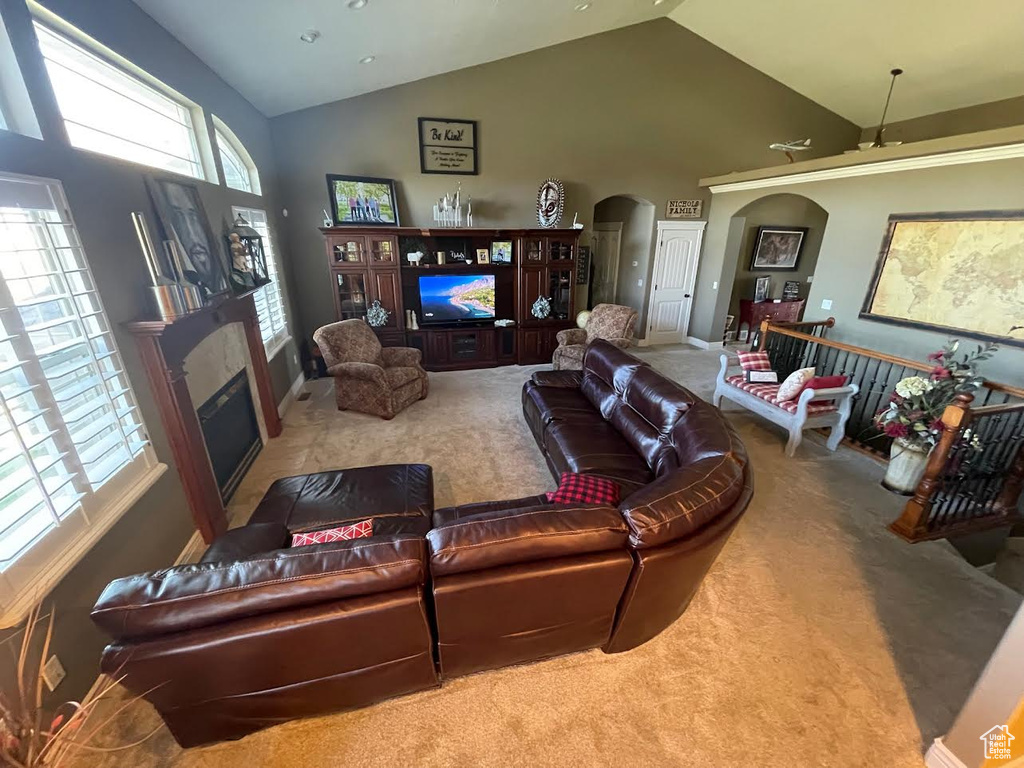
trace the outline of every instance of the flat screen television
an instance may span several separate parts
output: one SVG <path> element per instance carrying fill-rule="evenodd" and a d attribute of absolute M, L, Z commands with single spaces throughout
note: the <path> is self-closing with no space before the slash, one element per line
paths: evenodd
<path fill-rule="evenodd" d="M 419 275 L 419 290 L 421 305 L 421 321 L 426 324 L 431 324 L 486 320 L 495 318 L 495 274 L 475 274 L 471 275 Z"/>

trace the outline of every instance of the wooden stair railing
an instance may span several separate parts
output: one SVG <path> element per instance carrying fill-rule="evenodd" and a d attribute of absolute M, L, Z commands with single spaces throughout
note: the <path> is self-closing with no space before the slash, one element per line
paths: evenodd
<path fill-rule="evenodd" d="M 971 407 L 974 397 L 969 394 L 960 394 L 945 410 L 942 418 L 943 434 L 930 456 L 923 476 L 913 496 L 907 503 L 900 518 L 889 526 L 891 532 L 912 543 L 1013 525 L 1020 520 L 1018 502 L 1024 483 L 1024 403 Z"/>
<path fill-rule="evenodd" d="M 1024 389 L 988 381 L 972 396 L 961 396 L 947 408 L 943 417 L 944 431 L 939 444 L 932 452 L 923 480 L 901 516 L 889 529 L 908 541 L 922 541 L 1013 524 L 1017 518 L 1016 507 L 1024 486 Z M 909 375 L 930 373 L 932 365 L 825 338 L 824 333 L 835 325 L 833 318 L 823 321 L 788 324 L 762 323 L 758 349 L 766 351 L 781 379 L 800 368 L 814 366 L 820 376 L 843 374 L 859 387 L 846 428 L 846 439 L 852 446 L 883 460 L 887 458 L 892 441 L 875 426 L 873 416 L 888 402 L 897 382 Z"/>

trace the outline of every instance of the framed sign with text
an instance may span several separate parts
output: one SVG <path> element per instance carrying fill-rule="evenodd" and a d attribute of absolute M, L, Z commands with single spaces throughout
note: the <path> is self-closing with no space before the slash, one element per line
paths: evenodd
<path fill-rule="evenodd" d="M 478 171 L 477 164 L 477 121 L 422 117 L 418 119 L 421 173 L 442 174 L 476 175 Z"/>
<path fill-rule="evenodd" d="M 698 199 L 692 200 L 669 200 L 666 209 L 666 218 L 700 218 L 702 211 L 702 200 Z"/>

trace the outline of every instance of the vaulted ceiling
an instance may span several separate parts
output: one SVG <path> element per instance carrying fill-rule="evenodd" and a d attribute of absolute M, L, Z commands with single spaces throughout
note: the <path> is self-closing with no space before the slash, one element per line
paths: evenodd
<path fill-rule="evenodd" d="M 475 0 L 304 0 L 300 3 L 273 0 L 247 0 L 242 4 L 193 0 L 134 0 L 268 117 L 491 61 L 666 15 L 738 58 L 862 127 L 878 123 L 892 67 L 903 67 L 888 119 L 894 121 L 1024 94 L 1024 1 L 992 0 L 966 5 L 960 0 L 859 0 L 854 4 L 814 0 Z M 308 29 L 321 32 L 313 45 L 299 39 Z M 700 72 L 680 76 L 705 77 Z"/>
<path fill-rule="evenodd" d="M 272 116 L 499 59 L 664 16 L 678 5 L 680 0 L 538 0 L 332 0 L 213 2 L 209 0 L 134 0 L 143 9 L 266 115 Z M 308 30 L 319 30 L 320 36 L 313 45 L 302 42 L 299 36 Z M 373 61 L 362 65 L 361 60 L 372 55 Z"/>

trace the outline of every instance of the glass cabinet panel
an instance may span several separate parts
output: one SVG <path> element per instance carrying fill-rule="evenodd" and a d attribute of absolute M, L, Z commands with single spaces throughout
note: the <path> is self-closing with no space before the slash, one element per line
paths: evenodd
<path fill-rule="evenodd" d="M 360 263 L 365 261 L 364 250 L 364 245 L 362 240 L 353 239 L 336 242 L 333 246 L 334 261 L 337 263 Z"/>
<path fill-rule="evenodd" d="M 396 263 L 396 249 L 392 239 L 386 239 L 370 238 L 370 252 L 371 260 L 375 263 Z"/>
<path fill-rule="evenodd" d="M 341 320 L 365 317 L 367 306 L 366 281 L 365 275 L 360 273 L 335 273 L 337 285 L 339 316 Z"/>
<path fill-rule="evenodd" d="M 552 261 L 564 261 L 573 259 L 573 245 L 572 241 L 561 240 L 557 239 L 549 239 L 550 257 Z"/>
<path fill-rule="evenodd" d="M 539 238 L 528 238 L 523 241 L 524 246 L 523 251 L 523 260 L 528 263 L 533 262 L 543 262 L 543 240 Z"/>
<path fill-rule="evenodd" d="M 571 295 L 572 271 L 571 267 L 552 267 L 549 271 L 549 294 L 551 301 L 551 319 L 568 319 L 571 305 Z"/>

